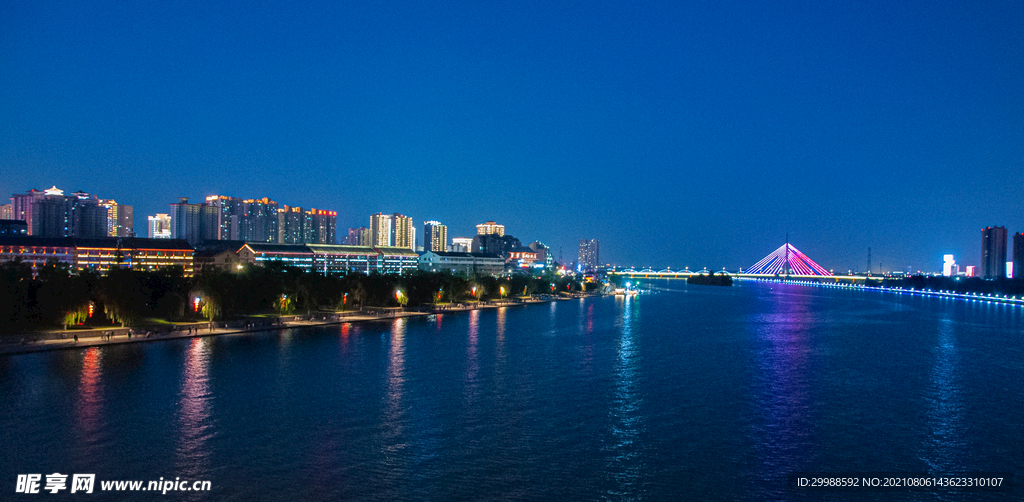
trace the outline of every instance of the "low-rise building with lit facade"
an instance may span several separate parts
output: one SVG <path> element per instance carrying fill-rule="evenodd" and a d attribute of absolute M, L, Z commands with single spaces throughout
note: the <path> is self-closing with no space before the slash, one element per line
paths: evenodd
<path fill-rule="evenodd" d="M 149 271 L 175 266 L 181 267 L 186 276 L 191 276 L 194 270 L 193 249 L 186 241 L 173 239 L 113 238 L 44 238 L 32 236 L 17 236 L 13 237 L 0 237 L 0 261 L 10 261 L 20 257 L 22 261 L 31 265 L 35 276 L 38 269 L 51 259 L 68 264 L 74 271 L 93 271 L 102 275 L 114 268 L 126 268 Z"/>
<path fill-rule="evenodd" d="M 436 272 L 444 272 L 471 277 L 478 275 L 489 275 L 498 276 L 503 274 L 505 270 L 505 259 L 498 255 L 475 253 L 451 252 L 438 252 L 428 251 L 419 256 L 418 265 L 420 270 Z"/>
<path fill-rule="evenodd" d="M 356 272 L 368 274 L 374 272 L 389 274 L 403 274 L 418 267 L 418 254 L 407 248 L 377 246 L 373 247 L 317 244 L 288 244 L 246 243 L 238 252 L 240 262 L 261 265 L 271 262 L 277 262 L 309 271 L 314 271 L 326 274 Z"/>

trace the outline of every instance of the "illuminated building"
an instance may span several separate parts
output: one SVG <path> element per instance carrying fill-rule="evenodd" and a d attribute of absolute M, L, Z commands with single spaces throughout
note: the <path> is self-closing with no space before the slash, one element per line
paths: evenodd
<path fill-rule="evenodd" d="M 537 262 L 542 263 L 544 267 L 550 269 L 553 265 L 553 257 L 548 247 L 539 241 L 535 241 L 528 245 L 529 248 L 537 253 L 537 257 L 536 258 Z"/>
<path fill-rule="evenodd" d="M 495 233 L 479 235 L 475 236 L 472 241 L 472 252 L 505 256 L 514 249 L 522 247 L 520 241 L 516 238 L 512 236 L 506 236 Z"/>
<path fill-rule="evenodd" d="M 149 230 L 148 235 L 149 238 L 162 238 L 171 239 L 171 219 L 169 214 L 163 214 L 159 213 L 148 217 L 148 226 Z"/>
<path fill-rule="evenodd" d="M 11 220 L 15 219 L 13 216 L 13 204 L 4 204 L 0 206 L 0 220 Z"/>
<path fill-rule="evenodd" d="M 353 246 L 369 246 L 371 242 L 371 234 L 370 229 L 364 226 L 356 228 L 349 228 L 347 244 Z"/>
<path fill-rule="evenodd" d="M 305 211 L 298 207 L 290 207 L 286 205 L 278 211 L 278 243 L 298 244 L 302 243 L 335 244 L 336 224 L 336 212 L 313 209 Z"/>
<path fill-rule="evenodd" d="M 113 268 L 129 268 L 133 270 L 153 270 L 174 266 L 180 266 L 187 277 L 193 274 L 193 249 L 187 242 L 179 240 L 131 238 L 46 238 L 25 236 L 21 237 L 0 237 L 0 261 L 9 261 L 18 257 L 32 266 L 33 274 L 51 258 L 66 263 L 75 271 L 91 270 L 103 275 Z"/>
<path fill-rule="evenodd" d="M 528 247 L 518 247 L 511 250 L 507 255 L 506 262 L 522 268 L 532 268 L 536 263 L 538 259 L 538 253 L 534 250 Z M 540 263 L 543 267 L 543 262 Z"/>
<path fill-rule="evenodd" d="M 444 252 L 447 248 L 447 226 L 437 221 L 426 221 L 424 224 L 424 232 L 423 236 L 424 242 L 424 251 L 433 251 Z"/>
<path fill-rule="evenodd" d="M 598 270 L 599 264 L 599 244 L 597 239 L 582 239 L 579 241 L 578 262 L 578 270 L 582 272 Z"/>
<path fill-rule="evenodd" d="M 392 219 L 391 215 L 386 215 L 382 213 L 377 213 L 370 216 L 370 240 L 369 245 L 374 246 L 392 246 Z"/>
<path fill-rule="evenodd" d="M 957 271 L 955 270 L 956 264 L 954 259 L 954 255 L 950 254 L 943 255 L 943 276 L 949 277 L 957 275 Z"/>
<path fill-rule="evenodd" d="M 992 279 L 1005 277 L 1006 271 L 1007 233 L 1006 227 L 988 227 L 982 230 L 981 263 L 980 276 L 985 279 Z"/>
<path fill-rule="evenodd" d="M 380 253 L 372 247 L 366 246 L 334 245 L 319 245 L 311 244 L 307 246 L 313 254 L 313 270 L 319 273 L 328 274 L 344 274 L 353 272 L 367 274 L 380 270 L 382 259 Z"/>
<path fill-rule="evenodd" d="M 99 204 L 107 209 L 107 236 L 112 237 L 125 237 L 134 236 L 133 227 L 133 207 L 129 205 L 119 204 L 113 200 L 100 200 Z"/>
<path fill-rule="evenodd" d="M 413 221 L 411 217 L 407 217 L 395 212 L 392 216 L 392 235 L 391 246 L 399 248 L 407 248 L 411 250 L 415 248 L 415 229 Z"/>
<path fill-rule="evenodd" d="M 418 265 L 421 270 L 437 272 L 449 272 L 453 274 L 471 277 L 479 275 L 488 275 L 497 276 L 504 273 L 505 261 L 501 256 L 476 253 L 454 252 L 442 252 L 428 251 L 418 257 Z"/>
<path fill-rule="evenodd" d="M 249 242 L 261 242 L 276 243 L 278 238 L 278 203 L 265 197 L 260 199 L 247 199 L 242 201 L 238 237 L 232 240 L 241 240 Z"/>
<path fill-rule="evenodd" d="M 452 238 L 452 245 L 446 250 L 452 252 L 460 252 L 467 253 L 472 251 L 473 245 L 473 238 L 468 238 L 458 237 L 456 238 Z"/>
<path fill-rule="evenodd" d="M 505 236 L 505 230 L 504 225 L 497 224 L 495 221 L 487 221 L 484 223 L 476 225 L 477 231 L 477 235 L 484 235 L 497 234 L 500 236 Z"/>
<path fill-rule="evenodd" d="M 306 245 L 298 244 L 282 244 L 258 242 L 246 242 L 238 251 L 239 260 L 243 263 L 251 263 L 262 267 L 269 262 L 276 262 L 308 271 L 313 269 L 313 253 Z"/>
<path fill-rule="evenodd" d="M 239 233 L 239 223 L 241 215 L 241 209 L 242 199 L 223 195 L 212 195 L 206 197 L 206 209 L 203 215 L 204 237 L 209 240 L 237 240 Z"/>
<path fill-rule="evenodd" d="M 0 219 L 0 236 L 23 236 L 27 235 L 27 223 L 22 220 Z"/>
<path fill-rule="evenodd" d="M 251 263 L 262 266 L 269 262 L 276 262 L 306 270 L 325 274 L 354 272 L 367 273 L 376 272 L 390 274 L 402 274 L 417 268 L 418 254 L 406 248 L 308 244 L 288 244 L 246 243 L 237 251 L 241 263 Z"/>
<path fill-rule="evenodd" d="M 387 274 L 403 274 L 408 271 L 417 269 L 419 255 L 410 249 L 405 247 L 389 247 L 375 246 L 374 249 L 378 252 L 379 268 L 379 272 Z"/>
<path fill-rule="evenodd" d="M 65 196 L 63 190 L 54 187 L 43 191 L 33 189 L 24 194 L 14 194 L 11 198 L 11 219 L 26 221 L 28 235 L 40 237 L 74 237 L 95 238 L 107 236 L 107 210 L 99 205 L 99 201 L 96 197 L 84 192 L 76 192 L 69 196 Z"/>
<path fill-rule="evenodd" d="M 977 268 L 976 266 L 966 266 L 965 269 L 965 276 L 968 277 L 974 277 L 976 276 Z"/>
<path fill-rule="evenodd" d="M 1016 233 L 1013 237 L 1013 250 L 1012 254 L 1013 264 L 1013 278 L 1024 278 L 1024 233 Z"/>
<path fill-rule="evenodd" d="M 170 203 L 170 213 L 169 211 L 171 236 L 172 239 L 181 239 L 187 241 L 194 246 L 203 240 L 202 225 L 202 212 L 203 204 L 190 204 L 188 197 L 179 197 L 177 203 Z"/>

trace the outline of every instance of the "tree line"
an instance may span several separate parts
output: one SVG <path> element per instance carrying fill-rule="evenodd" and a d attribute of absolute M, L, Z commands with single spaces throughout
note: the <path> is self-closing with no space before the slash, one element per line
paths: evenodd
<path fill-rule="evenodd" d="M 263 266 L 246 265 L 237 270 L 227 271 L 216 269 L 187 278 L 180 266 L 148 271 L 114 268 L 103 276 L 91 271 L 74 271 L 65 263 L 53 260 L 40 267 L 34 279 L 30 265 L 17 259 L 0 264 L 0 323 L 4 332 L 60 328 L 77 325 L 92 326 L 129 326 L 166 322 L 181 322 L 228 319 L 256 315 L 309 314 L 320 311 L 337 311 L 491 300 L 521 296 L 577 292 L 586 287 L 571 277 L 514 275 L 500 278 L 490 276 L 466 277 L 440 272 L 414 271 L 403 276 L 354 273 L 339 275 L 324 275 L 271 262 Z"/>

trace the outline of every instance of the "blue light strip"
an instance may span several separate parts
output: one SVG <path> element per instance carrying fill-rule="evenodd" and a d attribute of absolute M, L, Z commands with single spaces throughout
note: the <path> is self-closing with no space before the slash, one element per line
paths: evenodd
<path fill-rule="evenodd" d="M 779 280 L 767 278 L 746 278 L 740 277 L 739 280 L 751 280 L 761 282 L 842 289 L 859 290 L 872 290 L 887 293 L 893 293 L 901 295 L 908 294 L 912 296 L 921 296 L 960 299 L 976 302 L 1004 304 L 1020 307 L 1024 307 L 1024 298 L 1010 297 L 1005 295 L 1001 296 L 993 294 L 963 293 L 941 290 L 936 291 L 928 289 L 922 290 L 886 287 L 882 286 L 871 286 L 835 283 L 824 283 L 817 281 L 789 280 Z"/>

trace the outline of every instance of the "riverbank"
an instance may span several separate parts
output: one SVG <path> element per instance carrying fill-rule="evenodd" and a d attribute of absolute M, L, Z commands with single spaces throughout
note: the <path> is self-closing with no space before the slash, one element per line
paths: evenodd
<path fill-rule="evenodd" d="M 591 295 L 580 295 L 565 297 L 535 298 L 475 303 L 440 305 L 428 310 L 379 309 L 374 311 L 321 313 L 309 316 L 289 316 L 293 319 L 264 325 L 246 324 L 234 326 L 224 322 L 215 322 L 211 329 L 208 322 L 190 326 L 192 328 L 158 334 L 134 331 L 127 328 L 114 328 L 107 330 L 90 330 L 90 336 L 80 336 L 75 341 L 74 336 L 79 331 L 67 331 L 47 332 L 50 338 L 28 341 L 31 335 L 26 335 L 25 340 L 13 343 L 0 343 L 0 356 L 104 346 L 151 342 L 189 338 L 228 335 L 238 335 L 275 330 L 384 320 L 486 309 L 521 306 L 571 300 Z"/>

